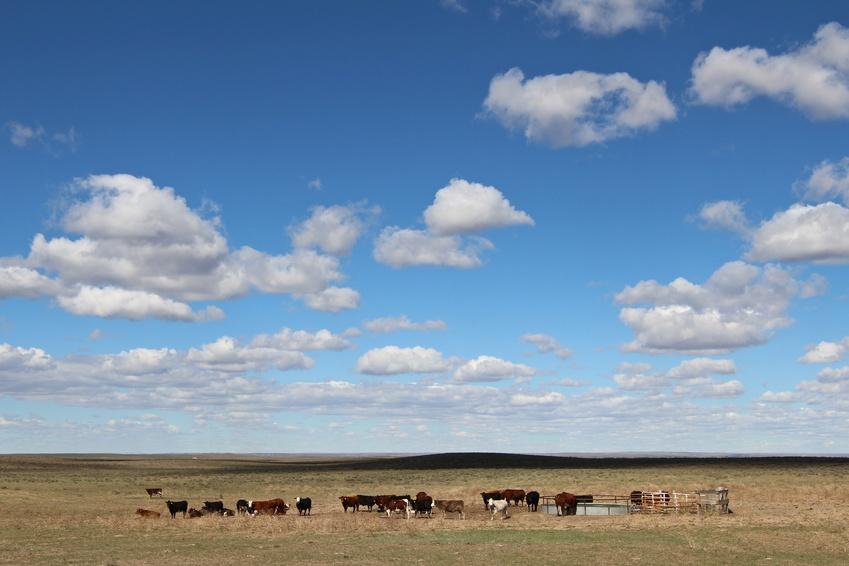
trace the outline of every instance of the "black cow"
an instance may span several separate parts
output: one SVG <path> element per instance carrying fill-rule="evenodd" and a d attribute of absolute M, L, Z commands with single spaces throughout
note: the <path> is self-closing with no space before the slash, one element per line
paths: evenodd
<path fill-rule="evenodd" d="M 361 506 L 367 507 L 370 512 L 372 509 L 375 504 L 375 496 L 357 495 L 358 505 Z"/>
<path fill-rule="evenodd" d="M 178 512 L 182 512 L 184 519 L 188 509 L 188 502 L 184 500 L 185 501 L 175 501 L 167 500 L 166 504 L 172 518 L 173 520 Z"/>
<path fill-rule="evenodd" d="M 206 500 L 203 505 L 203 510 L 209 513 L 216 513 L 223 516 L 224 510 L 224 505 L 222 501 L 217 501 L 211 502 Z"/>
<path fill-rule="evenodd" d="M 297 497 L 295 501 L 299 514 L 307 515 L 311 515 L 311 498 L 307 497 L 303 498 Z"/>
<path fill-rule="evenodd" d="M 236 503 L 236 512 L 240 515 L 248 513 L 249 502 L 243 499 L 239 499 Z"/>
<path fill-rule="evenodd" d="M 432 510 L 434 506 L 433 500 L 430 496 L 426 496 L 421 499 L 413 501 L 412 502 L 413 509 L 416 516 L 421 514 L 427 517 L 432 517 Z"/>
<path fill-rule="evenodd" d="M 481 492 L 481 496 L 484 504 L 485 509 L 489 508 L 488 499 L 501 500 L 505 498 L 500 491 L 492 491 L 490 492 Z"/>
<path fill-rule="evenodd" d="M 531 491 L 526 494 L 526 502 L 529 511 L 536 512 L 538 509 L 538 505 L 540 497 L 539 492 L 535 491 Z"/>

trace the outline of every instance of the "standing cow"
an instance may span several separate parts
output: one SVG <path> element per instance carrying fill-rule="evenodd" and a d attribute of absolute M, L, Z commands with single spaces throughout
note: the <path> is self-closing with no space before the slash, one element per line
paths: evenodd
<path fill-rule="evenodd" d="M 162 488 L 146 488 L 147 493 L 151 499 L 155 495 L 159 496 L 161 499 L 162 495 Z"/>
<path fill-rule="evenodd" d="M 236 503 L 236 511 L 238 515 L 244 515 L 248 514 L 249 500 L 239 499 Z"/>
<path fill-rule="evenodd" d="M 563 492 L 556 495 L 554 499 L 557 510 L 557 516 L 570 515 L 577 515 L 577 497 L 573 494 L 567 492 Z"/>
<path fill-rule="evenodd" d="M 489 504 L 488 503 L 489 499 L 501 500 L 505 498 L 500 491 L 491 491 L 489 492 L 481 492 L 480 494 L 482 498 L 485 510 L 489 508 Z"/>
<path fill-rule="evenodd" d="M 526 495 L 525 491 L 521 489 L 507 489 L 501 491 L 503 498 L 509 502 L 512 502 L 515 506 L 519 506 L 521 502 L 523 502 Z"/>
<path fill-rule="evenodd" d="M 525 495 L 527 507 L 529 511 L 533 512 L 537 512 L 540 496 L 539 492 L 535 491 L 530 491 Z"/>
<path fill-rule="evenodd" d="M 311 515 L 311 498 L 307 497 L 306 498 L 296 497 L 296 507 L 298 510 L 299 515 Z"/>
<path fill-rule="evenodd" d="M 406 514 L 406 519 L 410 518 L 412 511 L 412 505 L 409 499 L 397 499 L 390 502 L 386 507 L 386 512 L 387 518 L 390 518 L 393 511 L 402 512 Z"/>
<path fill-rule="evenodd" d="M 175 501 L 167 500 L 166 504 L 172 519 L 176 518 L 176 514 L 181 511 L 185 519 L 188 508 L 188 502 L 184 500 L 185 501 Z"/>
<path fill-rule="evenodd" d="M 464 506 L 464 501 L 460 500 L 434 500 L 434 506 L 443 511 L 443 518 L 447 517 L 447 513 L 452 513 L 457 512 L 460 519 L 465 519 Z"/>
<path fill-rule="evenodd" d="M 496 514 L 501 513 L 502 517 L 502 520 L 506 519 L 510 517 L 508 509 L 510 503 L 506 500 L 498 500 L 491 498 L 488 501 L 488 508 L 491 512 L 491 521 L 495 519 Z"/>

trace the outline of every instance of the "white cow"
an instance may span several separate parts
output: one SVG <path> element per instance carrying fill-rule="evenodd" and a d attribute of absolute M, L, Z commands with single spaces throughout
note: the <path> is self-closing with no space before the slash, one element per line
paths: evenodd
<path fill-rule="evenodd" d="M 508 510 L 509 504 L 508 500 L 496 500 L 492 498 L 489 498 L 487 504 L 488 507 L 491 512 L 491 520 L 494 520 L 496 514 L 500 512 L 502 515 L 502 520 L 510 517 Z"/>

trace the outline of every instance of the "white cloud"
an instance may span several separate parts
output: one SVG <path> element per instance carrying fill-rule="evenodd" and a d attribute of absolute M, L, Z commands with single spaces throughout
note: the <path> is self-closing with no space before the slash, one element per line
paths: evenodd
<path fill-rule="evenodd" d="M 503 74 L 496 75 L 491 81 L 488 95 L 483 106 L 507 128 L 522 131 L 529 140 L 545 143 L 555 147 L 568 146 L 581 146 L 633 135 L 641 131 L 652 131 L 665 121 L 675 120 L 677 114 L 675 106 L 667 96 L 664 84 L 653 81 L 642 83 L 626 73 L 602 74 L 580 71 L 559 75 L 545 75 L 526 80 L 520 68 L 513 68 Z"/>
<path fill-rule="evenodd" d="M 362 325 L 368 331 L 378 333 L 388 333 L 400 330 L 444 330 L 447 326 L 443 320 L 428 320 L 421 322 L 412 322 L 405 314 L 397 317 L 383 317 L 366 321 Z"/>
<path fill-rule="evenodd" d="M 368 209 L 360 205 L 335 205 L 330 207 L 317 206 L 313 209 L 310 217 L 297 225 L 290 228 L 290 233 L 294 247 L 300 248 L 318 248 L 329 254 L 338 256 L 349 254 L 362 232 L 364 227 L 363 216 L 375 215 L 380 209 L 374 208 Z"/>
<path fill-rule="evenodd" d="M 309 308 L 320 311 L 329 312 L 339 312 L 343 310 L 353 309 L 359 307 L 360 295 L 356 290 L 348 287 L 329 287 L 319 292 L 303 295 L 304 302 Z"/>
<path fill-rule="evenodd" d="M 513 394 L 510 398 L 510 404 L 520 406 L 535 406 L 562 405 L 566 400 L 565 396 L 557 392 L 546 392 L 548 393 L 535 394 L 519 393 Z"/>
<path fill-rule="evenodd" d="M 735 374 L 737 370 L 733 360 L 725 359 L 701 358 L 695 358 L 693 359 L 685 360 L 667 372 L 667 376 L 672 379 L 689 379 L 702 377 L 713 374 L 719 374 L 724 375 Z"/>
<path fill-rule="evenodd" d="M 807 179 L 797 182 L 794 187 L 807 200 L 818 202 L 839 198 L 843 200 L 844 204 L 849 204 L 849 156 L 837 161 L 824 160 L 814 167 L 810 175 Z"/>
<path fill-rule="evenodd" d="M 468 8 L 462 3 L 458 0 L 439 0 L 440 6 L 447 10 L 452 11 L 458 13 L 468 13 Z"/>
<path fill-rule="evenodd" d="M 338 351 L 353 348 L 353 344 L 342 335 L 337 335 L 326 329 L 322 329 L 314 333 L 301 330 L 294 330 L 285 327 L 274 334 L 258 334 L 251 343 L 252 347 L 271 348 L 282 350 L 304 351 L 327 350 Z"/>
<path fill-rule="evenodd" d="M 554 337 L 544 334 L 536 333 L 521 335 L 521 340 L 535 345 L 538 353 L 554 353 L 557 358 L 566 359 L 572 355 L 572 351 L 568 347 L 561 345 Z"/>
<path fill-rule="evenodd" d="M 515 363 L 495 357 L 486 355 L 482 355 L 474 359 L 467 361 L 453 372 L 453 377 L 456 381 L 465 382 L 492 382 L 507 379 L 521 380 L 533 377 L 536 373 L 535 369 L 527 365 Z"/>
<path fill-rule="evenodd" d="M 70 205 L 65 208 L 60 220 L 61 227 L 68 233 L 79 234 L 79 238 L 34 236 L 27 258 L 0 258 L 0 296 L 55 296 L 61 307 L 78 314 L 136 319 L 155 317 L 176 320 L 201 320 L 220 317 L 222 313 L 218 307 L 210 307 L 199 313 L 194 311 L 186 302 L 229 299 L 247 294 L 252 288 L 268 293 L 304 295 L 308 303 L 320 308 L 340 308 L 354 304 L 354 290 L 332 290 L 331 283 L 343 279 L 337 258 L 300 247 L 288 255 L 270 255 L 246 246 L 231 252 L 223 235 L 219 218 L 206 216 L 190 207 L 171 187 L 156 187 L 150 179 L 124 175 L 95 175 L 75 182 Z M 340 251 L 347 243 L 346 236 L 337 234 L 319 242 L 308 230 L 297 232 L 308 244 Z"/>
<path fill-rule="evenodd" d="M 314 366 L 314 362 L 300 351 L 282 350 L 274 348 L 256 346 L 252 344 L 246 347 L 239 344 L 237 340 L 227 336 L 219 338 L 216 342 L 207 344 L 198 349 L 191 348 L 186 355 L 186 360 L 204 369 L 213 369 L 228 372 L 262 371 L 272 367 L 283 371 L 291 369 L 308 369 Z"/>
<path fill-rule="evenodd" d="M 849 261 L 849 209 L 832 202 L 827 202 L 822 204 L 814 205 L 795 204 L 785 211 L 778 212 L 770 219 L 762 223 L 752 234 L 751 247 L 745 257 L 758 261 L 809 261 L 821 263 L 844 263 Z"/>
<path fill-rule="evenodd" d="M 823 368 L 818 374 L 819 380 L 826 383 L 849 380 L 849 365 L 837 368 Z"/>
<path fill-rule="evenodd" d="M 790 403 L 800 401 L 801 397 L 798 392 L 786 391 L 776 392 L 770 391 L 766 391 L 759 397 L 759 401 L 767 403 Z"/>
<path fill-rule="evenodd" d="M 536 4 L 538 11 L 545 17 L 553 19 L 566 18 L 574 25 L 585 32 L 602 35 L 613 35 L 632 29 L 638 30 L 663 25 L 666 20 L 663 11 L 665 0 L 544 0 Z"/>
<path fill-rule="evenodd" d="M 622 391 L 645 391 L 655 395 L 667 390 L 674 396 L 690 398 L 728 398 L 740 396 L 744 390 L 743 384 L 737 380 L 720 381 L 711 376 L 736 374 L 736 367 L 733 361 L 726 359 L 697 358 L 686 360 L 663 372 L 652 372 L 649 364 L 621 364 L 612 379 Z"/>
<path fill-rule="evenodd" d="M 726 229 L 742 235 L 748 235 L 750 229 L 741 203 L 737 201 L 724 200 L 704 204 L 697 217 L 704 223 L 704 227 Z"/>
<path fill-rule="evenodd" d="M 9 344 L 0 344 L 0 370 L 6 371 L 25 372 L 32 370 L 41 370 L 51 368 L 54 364 L 53 360 L 45 351 L 38 348 L 27 348 L 15 347 Z"/>
<path fill-rule="evenodd" d="M 418 346 L 410 348 L 404 348 L 392 345 L 370 350 L 362 355 L 357 362 L 356 368 L 358 372 L 373 375 L 391 375 L 409 373 L 436 373 L 445 371 L 450 368 L 450 363 L 444 359 L 442 354 L 437 350 Z"/>
<path fill-rule="evenodd" d="M 308 188 L 312 189 L 317 191 L 322 190 L 323 186 L 322 182 L 320 178 L 314 178 L 307 183 Z"/>
<path fill-rule="evenodd" d="M 39 126 L 34 127 L 25 125 L 18 122 L 10 122 L 8 126 L 10 133 L 10 142 L 14 145 L 21 148 L 26 147 L 32 143 L 40 141 L 44 137 L 45 133 L 44 129 Z"/>
<path fill-rule="evenodd" d="M 24 148 L 38 146 L 51 153 L 60 153 L 64 148 L 75 152 L 77 144 L 77 134 L 75 128 L 71 127 L 65 132 L 48 133 L 41 125 L 31 126 L 15 121 L 7 123 L 7 127 L 10 135 L 9 140 L 15 147 Z"/>
<path fill-rule="evenodd" d="M 625 350 L 658 353 L 679 352 L 683 353 L 706 354 L 724 352 L 765 342 L 775 330 L 789 324 L 786 312 L 790 299 L 800 293 L 800 286 L 786 270 L 776 266 L 757 267 L 738 261 L 723 264 L 702 286 L 680 277 L 665 286 L 653 280 L 643 281 L 632 287 L 627 287 L 615 296 L 617 303 L 629 305 L 648 304 L 648 307 L 625 307 L 620 312 L 620 319 L 635 332 L 635 340 L 625 346 Z"/>
<path fill-rule="evenodd" d="M 845 337 L 839 342 L 834 342 L 822 341 L 815 345 L 810 345 L 805 348 L 806 352 L 798 361 L 805 364 L 819 364 L 830 363 L 842 359 L 849 350 L 849 337 Z"/>
<path fill-rule="evenodd" d="M 492 249 L 492 244 L 487 240 L 480 238 L 465 240 L 458 236 L 436 236 L 423 230 L 405 229 L 391 226 L 383 229 L 375 242 L 374 257 L 377 261 L 397 268 L 420 265 L 443 266 L 461 268 L 474 268 L 483 265 L 479 256 L 481 249 Z"/>
<path fill-rule="evenodd" d="M 835 21 L 819 27 L 811 42 L 780 55 L 770 55 L 765 49 L 746 46 L 727 50 L 718 46 L 698 56 L 692 66 L 692 91 L 698 101 L 705 104 L 729 107 L 745 103 L 758 96 L 766 96 L 798 108 L 816 119 L 849 118 L 849 31 Z"/>
<path fill-rule="evenodd" d="M 434 234 L 441 236 L 482 231 L 488 229 L 516 225 L 534 225 L 533 219 L 523 211 L 517 210 L 499 190 L 493 187 L 467 181 L 463 179 L 452 178 L 448 185 L 437 191 L 433 204 L 424 211 L 424 219 L 429 231 Z"/>

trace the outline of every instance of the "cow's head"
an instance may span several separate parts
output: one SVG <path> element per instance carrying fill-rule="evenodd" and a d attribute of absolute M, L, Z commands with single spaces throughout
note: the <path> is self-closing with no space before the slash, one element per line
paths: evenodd
<path fill-rule="evenodd" d="M 296 497 L 295 502 L 297 503 L 295 504 L 300 503 L 301 499 L 300 497 Z"/>

